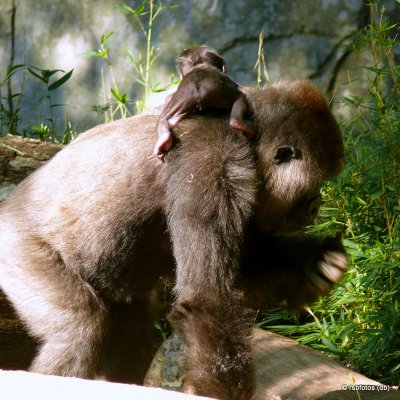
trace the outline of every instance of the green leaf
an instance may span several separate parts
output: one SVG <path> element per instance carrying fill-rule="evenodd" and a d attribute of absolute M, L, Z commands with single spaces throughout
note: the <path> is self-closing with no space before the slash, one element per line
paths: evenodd
<path fill-rule="evenodd" d="M 135 78 L 135 81 L 144 86 L 146 86 L 146 83 L 142 80 L 137 78 L 136 80 Z"/>
<path fill-rule="evenodd" d="M 382 196 L 383 194 L 382 190 L 376 192 L 372 194 L 371 193 L 370 200 L 373 201 L 374 201 Z"/>
<path fill-rule="evenodd" d="M 18 71 L 21 69 L 25 69 L 29 67 L 28 65 L 22 64 L 18 64 L 13 66 L 8 69 L 4 80 L 7 80 Z"/>
<path fill-rule="evenodd" d="M 47 84 L 48 83 L 48 79 L 47 81 L 42 75 L 40 75 L 33 70 L 34 69 L 31 69 L 36 67 L 29 68 L 29 67 L 27 68 L 31 75 L 35 76 L 36 77 L 43 82 Z"/>
<path fill-rule="evenodd" d="M 340 351 L 335 344 L 331 342 L 328 338 L 324 337 L 322 337 L 321 340 L 322 342 L 331 352 L 340 354 Z"/>
<path fill-rule="evenodd" d="M 53 83 L 48 87 L 48 90 L 51 91 L 56 89 L 63 85 L 63 84 L 69 80 L 73 72 L 73 69 L 70 70 L 70 71 L 65 74 L 59 79 Z"/>
<path fill-rule="evenodd" d="M 122 98 L 122 97 L 118 91 L 117 89 L 111 88 L 111 91 L 114 97 L 120 102 L 121 102 Z"/>
<path fill-rule="evenodd" d="M 126 54 L 127 54 L 129 58 L 132 63 L 136 63 L 136 59 L 133 53 L 130 49 L 126 47 Z"/>
<path fill-rule="evenodd" d="M 145 2 L 141 3 L 136 9 L 134 9 L 123 3 L 120 3 L 116 4 L 117 7 L 132 14 L 137 15 L 141 15 L 145 7 Z"/>
<path fill-rule="evenodd" d="M 93 57 L 104 58 L 105 52 L 103 51 L 91 51 L 89 50 L 85 52 L 86 55 L 90 57 Z"/>
<path fill-rule="evenodd" d="M 116 89 L 112 88 L 111 87 L 111 91 L 114 97 L 115 97 L 118 101 L 120 96 L 119 93 Z"/>
<path fill-rule="evenodd" d="M 106 34 L 101 36 L 101 43 L 102 45 L 115 33 L 112 31 Z"/>
<path fill-rule="evenodd" d="M 128 97 L 125 91 L 122 95 L 116 90 L 117 89 L 111 88 L 111 91 L 113 95 L 117 100 L 119 103 L 126 104 L 128 100 Z"/>
<path fill-rule="evenodd" d="M 363 199 L 358 196 L 356 196 L 356 200 L 361 204 L 365 206 L 367 206 L 367 204 Z"/>
<path fill-rule="evenodd" d="M 64 70 L 58 69 L 56 70 L 41 70 L 42 75 L 46 82 L 48 82 L 51 76 L 52 76 L 58 72 L 64 72 Z"/>

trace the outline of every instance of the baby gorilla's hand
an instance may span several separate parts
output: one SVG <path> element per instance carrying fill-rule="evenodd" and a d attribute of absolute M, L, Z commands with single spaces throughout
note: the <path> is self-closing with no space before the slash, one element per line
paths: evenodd
<path fill-rule="evenodd" d="M 347 260 L 346 253 L 341 243 L 341 234 L 338 234 L 334 237 L 329 237 L 324 239 L 319 246 L 316 246 L 311 257 L 303 266 L 303 282 L 299 281 L 299 291 L 294 302 L 289 302 L 289 307 L 295 305 L 292 303 L 297 303 L 295 308 L 302 304 L 307 304 L 327 295 L 335 284 L 341 280 L 347 268 Z"/>
<path fill-rule="evenodd" d="M 346 254 L 342 246 L 338 246 L 337 238 L 327 238 L 324 243 L 327 248 L 323 250 L 317 263 L 313 266 L 309 266 L 308 271 L 306 271 L 306 275 L 315 288 L 316 292 L 319 292 L 319 296 L 323 296 L 329 293 L 333 285 L 341 280 L 347 267 L 347 259 Z"/>

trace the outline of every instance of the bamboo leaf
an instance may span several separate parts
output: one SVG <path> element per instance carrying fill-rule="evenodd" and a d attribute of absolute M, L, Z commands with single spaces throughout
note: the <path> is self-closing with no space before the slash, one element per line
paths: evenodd
<path fill-rule="evenodd" d="M 27 68 L 31 75 L 32 75 L 36 77 L 43 82 L 47 84 L 48 83 L 48 79 L 46 82 L 46 79 L 41 75 L 40 75 L 33 70 L 33 69 L 29 67 Z"/>
<path fill-rule="evenodd" d="M 73 69 L 72 69 L 64 75 L 59 79 L 53 83 L 48 87 L 48 90 L 51 91 L 56 89 L 63 85 L 63 84 L 69 80 L 73 72 Z"/>
<path fill-rule="evenodd" d="M 102 45 L 115 33 L 112 31 L 106 34 L 101 36 L 101 45 Z"/>
<path fill-rule="evenodd" d="M 23 64 L 19 64 L 11 67 L 7 70 L 6 75 L 4 80 L 7 80 L 13 75 L 21 69 L 25 69 L 29 67 L 28 65 Z"/>
<path fill-rule="evenodd" d="M 123 3 L 120 3 L 116 4 L 116 7 L 135 15 L 142 15 L 142 13 L 145 7 L 145 2 L 141 3 L 136 9 L 134 9 L 127 5 Z"/>

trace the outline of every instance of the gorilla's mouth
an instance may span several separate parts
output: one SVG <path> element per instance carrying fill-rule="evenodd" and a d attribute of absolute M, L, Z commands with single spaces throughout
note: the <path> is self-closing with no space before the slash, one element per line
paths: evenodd
<path fill-rule="evenodd" d="M 303 229 L 313 223 L 318 214 L 321 205 L 322 199 L 321 193 L 317 192 L 298 202 L 294 208 L 283 218 L 279 225 L 277 229 L 283 233 L 292 233 Z"/>

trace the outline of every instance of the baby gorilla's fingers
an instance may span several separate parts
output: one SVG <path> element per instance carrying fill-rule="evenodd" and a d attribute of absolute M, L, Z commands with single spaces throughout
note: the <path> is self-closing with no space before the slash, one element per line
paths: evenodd
<path fill-rule="evenodd" d="M 341 280 L 347 267 L 347 260 L 346 256 L 343 252 L 339 251 L 328 251 L 323 254 L 321 259 L 318 263 L 317 270 L 311 274 L 310 279 L 312 283 L 320 293 L 320 295 L 326 295 L 331 289 L 333 285 Z"/>

